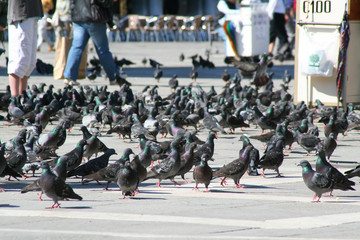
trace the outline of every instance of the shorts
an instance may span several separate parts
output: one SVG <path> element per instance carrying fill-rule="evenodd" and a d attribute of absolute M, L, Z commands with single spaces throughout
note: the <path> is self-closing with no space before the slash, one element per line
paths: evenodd
<path fill-rule="evenodd" d="M 9 38 L 9 42 L 8 47 L 9 51 L 8 74 L 14 74 L 21 78 L 26 76 L 30 76 L 35 67 L 36 63 L 36 56 L 37 34 L 37 23 L 38 19 L 34 18 L 32 18 L 13 24 L 9 24 L 8 29 Z"/>

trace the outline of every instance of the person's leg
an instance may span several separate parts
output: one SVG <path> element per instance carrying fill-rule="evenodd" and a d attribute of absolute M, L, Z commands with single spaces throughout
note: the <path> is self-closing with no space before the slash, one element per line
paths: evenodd
<path fill-rule="evenodd" d="M 277 36 L 276 29 L 275 20 L 274 17 L 271 21 L 270 19 L 270 27 L 269 34 L 270 32 L 269 41 L 269 45 L 268 49 L 269 53 L 273 54 L 273 52 L 275 44 L 276 34 Z"/>
<path fill-rule="evenodd" d="M 81 57 L 90 36 L 86 29 L 83 26 L 84 23 L 77 22 L 76 24 L 74 21 L 73 26 L 73 38 L 72 45 L 68 54 L 66 66 L 64 72 L 64 78 L 69 79 L 76 80 L 78 77 L 78 72 L 81 61 Z"/>
<path fill-rule="evenodd" d="M 119 76 L 119 72 L 116 66 L 112 55 L 109 49 L 109 45 L 106 33 L 106 24 L 104 23 L 86 23 L 87 29 L 93 41 L 100 61 L 111 83 L 115 80 L 115 75 L 118 74 Z"/>
<path fill-rule="evenodd" d="M 14 24 L 9 24 L 9 44 L 8 48 L 12 50 L 9 53 L 9 59 L 8 68 L 9 80 L 11 91 L 14 96 L 21 94 L 20 85 L 24 85 L 26 83 L 27 79 L 20 83 L 20 79 L 30 75 L 33 70 L 35 66 L 34 60 L 33 61 L 34 56 L 33 51 L 36 54 L 36 34 L 37 20 L 35 19 L 28 19 L 20 23 Z M 36 61 L 36 55 L 35 56 Z"/>
<path fill-rule="evenodd" d="M 28 76 L 24 76 L 24 77 L 20 79 L 19 84 L 19 94 L 22 94 L 24 90 L 26 90 L 28 79 L 29 77 Z"/>
<path fill-rule="evenodd" d="M 279 48 L 280 54 L 282 54 L 286 51 L 289 46 L 288 41 L 288 36 L 285 27 L 285 18 L 284 14 L 279 14 L 275 13 L 274 16 L 276 30 L 276 34 L 279 39 Z"/>
<path fill-rule="evenodd" d="M 11 96 L 16 96 L 20 95 L 19 89 L 20 79 L 17 75 L 13 74 L 9 74 L 9 81 L 11 92 Z"/>
<path fill-rule="evenodd" d="M 34 19 L 27 27 L 26 31 L 28 32 L 28 40 L 25 47 L 28 49 L 28 60 L 29 58 L 28 65 L 28 69 L 24 72 L 24 77 L 20 78 L 19 87 L 19 91 L 21 95 L 24 90 L 26 90 L 28 79 L 33 71 L 36 65 L 37 58 L 36 57 L 37 39 L 37 35 L 36 31 L 38 22 Z"/>

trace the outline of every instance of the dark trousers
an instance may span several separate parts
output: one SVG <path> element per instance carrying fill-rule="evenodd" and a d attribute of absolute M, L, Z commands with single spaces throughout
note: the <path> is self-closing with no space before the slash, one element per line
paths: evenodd
<path fill-rule="evenodd" d="M 287 33 L 285 27 L 285 21 L 284 14 L 279 13 L 275 13 L 273 14 L 273 18 L 270 22 L 270 43 L 276 42 L 275 41 L 276 37 L 278 37 L 280 42 L 280 47 L 281 47 L 286 43 L 288 43 L 288 38 Z"/>

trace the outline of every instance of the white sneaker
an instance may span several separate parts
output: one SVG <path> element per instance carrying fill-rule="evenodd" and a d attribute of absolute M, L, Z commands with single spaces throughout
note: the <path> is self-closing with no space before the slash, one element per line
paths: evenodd
<path fill-rule="evenodd" d="M 81 84 L 77 81 L 73 81 L 73 79 L 70 83 L 71 86 L 78 86 Z"/>
<path fill-rule="evenodd" d="M 64 82 L 66 85 L 77 86 L 81 85 L 80 84 L 80 83 L 71 79 L 65 79 Z"/>
<path fill-rule="evenodd" d="M 65 85 L 69 85 L 72 80 L 70 79 L 65 79 L 64 82 Z"/>

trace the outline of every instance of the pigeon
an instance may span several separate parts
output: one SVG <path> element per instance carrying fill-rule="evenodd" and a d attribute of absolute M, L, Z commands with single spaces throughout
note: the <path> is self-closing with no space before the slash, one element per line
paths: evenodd
<path fill-rule="evenodd" d="M 207 109 L 205 109 L 203 121 L 204 127 L 210 131 L 211 132 L 221 132 L 223 134 L 227 134 L 223 128 L 215 117 L 209 113 Z"/>
<path fill-rule="evenodd" d="M 290 74 L 289 74 L 287 69 L 286 68 L 282 77 L 282 80 L 284 84 L 288 85 L 290 83 L 291 79 L 292 79 Z"/>
<path fill-rule="evenodd" d="M 196 147 L 197 146 L 196 143 L 191 143 L 189 149 L 186 151 L 184 153 L 181 157 L 181 167 L 176 175 L 180 175 L 185 182 L 188 183 L 188 182 L 185 178 L 185 174 L 190 171 L 194 164 L 194 150 Z"/>
<path fill-rule="evenodd" d="M 260 58 L 260 60 L 258 64 L 258 66 L 253 77 L 253 81 L 250 83 L 258 87 L 264 86 L 270 82 L 272 77 L 273 73 L 268 74 L 266 71 L 270 61 L 269 59 L 269 55 L 267 54 L 263 54 Z"/>
<path fill-rule="evenodd" d="M 154 75 L 153 75 L 156 81 L 159 82 L 162 76 L 163 76 L 163 72 L 160 67 L 160 65 L 157 65 L 155 71 L 154 70 Z"/>
<path fill-rule="evenodd" d="M 255 112 L 256 116 L 256 121 L 257 125 L 259 125 L 262 130 L 263 134 L 267 129 L 276 129 L 277 124 L 271 119 L 267 116 L 262 114 L 257 106 L 255 106 L 252 108 Z"/>
<path fill-rule="evenodd" d="M 240 185 L 240 179 L 244 174 L 247 171 L 250 161 L 249 155 L 253 147 L 249 145 L 238 158 L 227 164 L 215 171 L 214 170 L 213 176 L 216 177 L 223 177 L 221 184 L 223 187 L 225 183 L 226 185 L 226 178 L 232 178 L 237 188 L 242 188 L 245 186 Z"/>
<path fill-rule="evenodd" d="M 195 184 L 196 184 L 194 188 L 195 190 L 199 190 L 198 188 L 198 184 L 200 183 L 204 183 L 206 189 L 205 192 L 209 192 L 208 187 L 212 178 L 213 178 L 213 172 L 211 168 L 208 164 L 207 162 L 209 158 L 210 157 L 206 154 L 201 155 L 201 159 L 200 164 L 195 167 L 193 173 L 193 179 L 195 180 Z"/>
<path fill-rule="evenodd" d="M 185 57 L 183 53 L 181 53 L 179 57 L 179 61 L 182 61 L 180 62 L 184 61 Z"/>
<path fill-rule="evenodd" d="M 82 182 L 86 183 L 92 180 L 99 181 L 107 181 L 107 186 L 106 184 L 105 190 L 108 190 L 108 187 L 110 183 L 116 180 L 116 175 L 121 166 L 123 166 L 125 162 L 130 161 L 129 156 L 131 155 L 129 154 L 134 154 L 131 148 L 126 148 L 123 153 L 122 157 L 114 163 L 111 164 L 104 168 L 103 168 L 96 172 L 85 176 L 83 177 L 90 180 L 86 180 Z"/>
<path fill-rule="evenodd" d="M 81 164 L 83 156 L 84 148 L 85 145 L 87 145 L 87 141 L 83 139 L 81 139 L 77 144 L 74 149 L 64 155 L 63 156 L 67 157 L 66 166 L 67 171 L 70 171 L 76 168 Z"/>
<path fill-rule="evenodd" d="M 149 64 L 154 68 L 158 67 L 157 66 L 157 65 L 162 66 L 164 65 L 162 64 L 161 64 L 155 60 L 154 60 L 150 58 L 149 59 Z"/>
<path fill-rule="evenodd" d="M 8 107 L 8 113 L 11 118 L 19 118 L 25 114 L 23 110 L 18 106 L 18 99 L 16 97 L 12 97 Z"/>
<path fill-rule="evenodd" d="M 195 83 L 197 78 L 198 78 L 198 70 L 197 72 L 196 68 L 192 67 L 192 70 L 190 72 L 190 77 L 193 83 Z"/>
<path fill-rule="evenodd" d="M 179 85 L 179 82 L 177 78 L 177 74 L 174 74 L 172 78 L 169 80 L 168 84 L 171 90 L 171 92 L 174 92 Z"/>
<path fill-rule="evenodd" d="M 96 136 L 93 136 L 86 140 L 86 144 L 84 147 L 83 157 L 88 159 L 88 160 L 93 156 L 91 155 L 95 154 L 95 158 L 99 152 L 104 152 L 108 149 L 106 145 Z"/>
<path fill-rule="evenodd" d="M 114 61 L 117 67 L 123 67 L 125 65 L 129 66 L 130 65 L 134 65 L 135 63 L 127 59 L 123 58 L 119 60 L 118 61 L 116 56 L 114 59 Z"/>
<path fill-rule="evenodd" d="M 145 167 L 144 167 L 140 161 L 139 156 L 140 155 L 136 155 L 131 162 L 131 168 L 137 172 L 139 179 L 139 183 L 140 183 L 145 179 L 147 175 L 147 171 Z"/>
<path fill-rule="evenodd" d="M 0 175 L 1 177 L 3 173 L 6 167 L 7 167 L 7 163 L 4 155 L 5 153 L 5 148 L 4 143 L 3 145 L 0 141 Z M 0 187 L 0 191 L 5 191 L 4 189 Z"/>
<path fill-rule="evenodd" d="M 198 61 L 195 59 L 199 56 L 198 55 L 199 54 L 194 55 L 190 57 L 188 57 L 192 59 L 192 62 L 193 68 L 197 69 L 198 68 L 201 66 L 199 61 Z"/>
<path fill-rule="evenodd" d="M 223 72 L 221 77 L 224 82 L 228 82 L 229 81 L 231 76 L 229 75 L 231 74 L 229 74 L 227 69 L 224 69 L 224 72 Z"/>
<path fill-rule="evenodd" d="M 76 176 L 80 176 L 84 177 L 85 176 L 96 172 L 103 168 L 107 167 L 108 165 L 109 159 L 113 154 L 117 155 L 114 149 L 110 148 L 111 149 L 106 150 L 104 154 L 87 162 L 88 163 L 83 164 L 72 170 L 67 173 L 67 177 Z"/>
<path fill-rule="evenodd" d="M 155 137 L 149 130 L 145 128 L 139 119 L 138 115 L 135 113 L 133 113 L 132 116 L 133 121 L 134 121 L 131 127 L 131 135 L 136 138 L 141 134 L 142 134 L 148 138 L 151 139 L 156 139 L 156 135 Z"/>
<path fill-rule="evenodd" d="M 147 58 L 144 57 L 141 62 L 142 62 L 144 66 L 145 66 L 147 62 Z"/>
<path fill-rule="evenodd" d="M 56 165 L 52 170 L 53 173 L 58 177 L 64 181 L 66 180 L 66 157 L 61 157 L 59 158 L 58 159 Z M 21 193 L 26 193 L 32 191 L 41 191 L 41 188 L 39 184 L 39 179 L 41 178 L 38 178 L 32 183 L 26 186 L 21 189 Z M 38 199 L 42 201 L 42 196 L 43 192 L 41 192 Z M 43 163 L 40 163 L 40 168 L 42 164 Z"/>
<path fill-rule="evenodd" d="M 24 166 L 27 160 L 27 151 L 26 153 L 23 143 L 24 145 L 24 141 L 23 139 L 19 139 L 14 141 L 15 148 L 14 149 L 7 157 L 6 160 L 8 165 L 11 169 L 15 171 L 21 175 L 25 177 L 22 169 Z M 10 175 L 9 179 L 9 181 L 11 177 Z"/>
<path fill-rule="evenodd" d="M 217 139 L 217 137 L 215 133 L 211 132 L 208 136 L 205 143 L 201 144 L 202 145 L 198 144 L 196 150 L 195 148 L 194 157 L 194 164 L 195 166 L 199 164 L 201 160 L 201 156 L 206 153 L 211 158 L 213 157 L 215 146 L 214 139 Z"/>
<path fill-rule="evenodd" d="M 123 198 L 124 200 L 126 196 L 134 196 L 139 183 L 139 177 L 136 170 L 132 168 L 131 169 L 131 164 L 128 160 L 127 162 L 125 162 L 123 167 L 119 167 L 121 168 L 117 171 L 116 178 L 116 180 L 117 184 L 122 192 Z"/>
<path fill-rule="evenodd" d="M 358 165 L 358 166 L 354 168 L 347 171 L 345 171 L 345 177 L 348 178 L 356 177 L 360 177 L 360 165 Z"/>
<path fill-rule="evenodd" d="M 247 171 L 249 176 L 255 176 L 259 175 L 256 167 L 259 163 L 260 157 L 259 150 L 255 148 L 251 143 L 249 138 L 245 135 L 242 135 L 239 140 L 239 141 L 243 141 L 243 146 L 241 150 L 239 151 L 239 155 L 241 155 L 246 148 L 246 147 L 250 145 L 253 146 L 253 148 L 250 153 L 249 156 L 250 160 L 249 167 Z"/>
<path fill-rule="evenodd" d="M 272 148 L 264 153 L 265 154 L 261 157 L 257 167 L 259 168 L 263 168 L 262 176 L 266 177 L 264 173 L 265 169 L 274 169 L 277 173 L 277 177 L 281 177 L 281 175 L 279 171 L 279 168 L 282 164 L 284 157 L 283 151 L 284 145 L 284 141 L 279 139 L 276 143 L 275 147 Z"/>
<path fill-rule="evenodd" d="M 306 133 L 300 133 L 299 129 L 297 129 L 296 132 L 297 135 L 296 140 L 299 145 L 304 149 L 307 151 L 307 155 L 309 155 L 311 151 L 312 151 L 316 150 L 318 145 L 321 141 L 322 140 L 318 137 L 314 135 Z"/>
<path fill-rule="evenodd" d="M 315 193 L 314 198 L 318 197 L 318 198 L 315 202 L 320 202 L 320 199 L 323 193 L 329 192 L 333 189 L 335 184 L 332 179 L 330 179 L 327 175 L 317 172 L 313 170 L 310 164 L 307 160 L 303 160 L 297 165 L 302 167 L 302 175 L 304 182 L 308 188 L 314 192 Z"/>
<path fill-rule="evenodd" d="M 64 125 L 62 124 L 58 124 L 51 132 L 44 134 L 40 135 L 39 139 L 37 140 L 37 144 L 40 148 L 43 147 L 54 149 L 56 149 L 61 146 L 65 139 L 63 139 L 63 135 L 64 133 L 66 137 L 66 129 L 64 132 Z"/>
<path fill-rule="evenodd" d="M 32 172 L 32 177 L 35 177 L 35 171 L 40 169 L 41 167 L 41 163 L 39 162 L 27 162 L 22 169 L 23 172 L 25 172 L 25 176 L 28 176 L 28 174 L 31 170 Z M 29 155 L 29 151 L 27 151 L 27 155 Z"/>
<path fill-rule="evenodd" d="M 168 157 L 162 160 L 159 164 L 154 166 L 147 174 L 146 180 L 151 178 L 155 178 L 159 179 L 157 186 L 160 187 L 161 180 L 165 179 L 172 178 L 177 174 L 181 167 L 181 160 L 180 155 L 178 149 L 180 143 L 180 139 L 175 139 L 171 144 L 170 149 L 171 147 L 171 151 L 168 156 Z M 171 180 L 177 185 L 180 185 L 175 182 L 175 181 Z"/>
<path fill-rule="evenodd" d="M 335 189 L 339 189 L 344 191 L 351 190 L 356 190 L 352 187 L 356 184 L 352 181 L 348 180 L 339 170 L 334 167 L 326 160 L 325 153 L 323 149 L 320 149 L 318 153 L 318 157 L 316 161 L 316 171 L 325 175 L 334 182 L 334 184 L 333 188 L 330 193 L 330 196 L 332 196 L 332 190 Z"/>
<path fill-rule="evenodd" d="M 42 166 L 43 170 L 39 180 L 39 186 L 40 186 L 43 193 L 44 193 L 55 202 L 54 203 L 51 207 L 48 208 L 56 208 L 60 207 L 59 200 L 68 199 L 75 199 L 82 200 L 82 197 L 76 194 L 71 187 L 67 184 L 60 178 L 55 175 L 51 170 L 47 162 L 42 162 Z"/>
<path fill-rule="evenodd" d="M 337 143 L 335 138 L 335 134 L 334 133 L 330 133 L 328 137 L 325 137 L 322 142 L 327 159 L 331 159 L 330 158 L 332 154 L 336 148 L 337 147 Z"/>
<path fill-rule="evenodd" d="M 21 129 L 18 133 L 16 137 L 12 138 L 4 143 L 5 152 L 6 154 L 10 154 L 14 149 L 15 147 L 15 143 L 16 141 L 20 141 L 25 142 L 27 130 L 25 129 Z"/>
<path fill-rule="evenodd" d="M 38 73 L 42 75 L 46 75 L 53 74 L 53 68 L 54 68 L 52 64 L 50 64 L 46 63 L 39 59 L 37 59 L 36 65 L 36 69 Z"/>

